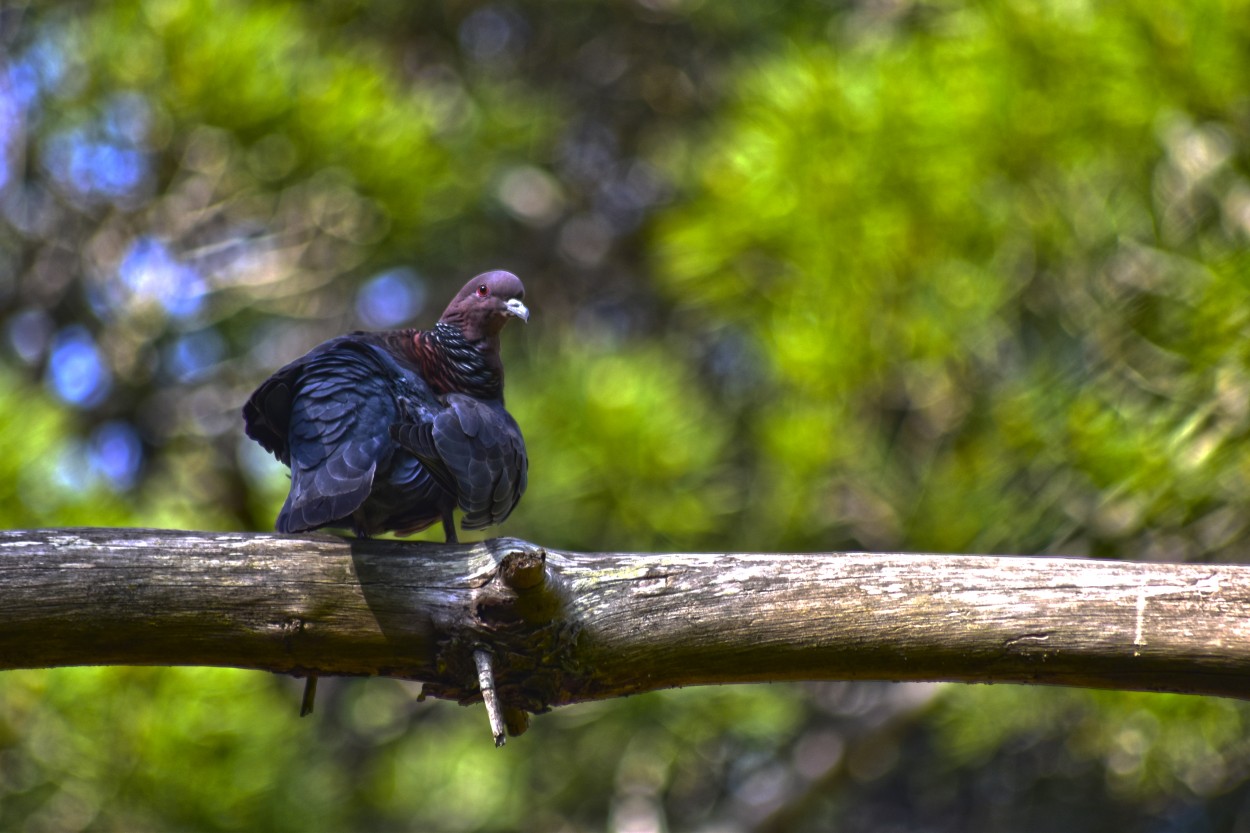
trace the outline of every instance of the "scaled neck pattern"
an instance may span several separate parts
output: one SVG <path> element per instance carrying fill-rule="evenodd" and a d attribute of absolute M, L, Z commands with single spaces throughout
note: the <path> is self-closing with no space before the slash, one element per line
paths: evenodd
<path fill-rule="evenodd" d="M 438 394 L 463 393 L 484 400 L 503 400 L 503 369 L 499 355 L 497 338 L 488 337 L 476 342 L 469 341 L 458 326 L 440 321 L 432 329 L 417 332 L 414 342 L 418 360 L 425 378 Z"/>

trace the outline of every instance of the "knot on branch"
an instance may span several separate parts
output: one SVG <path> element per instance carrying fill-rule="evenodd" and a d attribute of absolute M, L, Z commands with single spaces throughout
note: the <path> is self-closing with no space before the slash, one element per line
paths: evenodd
<path fill-rule="evenodd" d="M 547 569 L 547 551 L 533 545 L 517 541 L 505 549 L 490 580 L 481 586 L 474 595 L 472 613 L 474 620 L 485 630 L 497 632 L 544 626 L 556 619 L 564 607 L 566 598 L 559 578 Z"/>
<path fill-rule="evenodd" d="M 528 724 L 528 714 L 549 711 L 552 703 L 561 702 L 566 674 L 577 671 L 572 660 L 579 627 L 569 616 L 569 594 L 565 583 L 549 563 L 545 549 L 516 539 L 498 539 L 487 543 L 496 566 L 471 593 L 467 621 L 440 645 L 438 663 L 444 679 L 463 680 L 463 685 L 425 684 L 426 695 L 468 703 L 483 700 L 479 674 L 482 660 L 474 653 L 489 652 L 496 696 L 501 700 L 510 735 L 521 734 Z"/>

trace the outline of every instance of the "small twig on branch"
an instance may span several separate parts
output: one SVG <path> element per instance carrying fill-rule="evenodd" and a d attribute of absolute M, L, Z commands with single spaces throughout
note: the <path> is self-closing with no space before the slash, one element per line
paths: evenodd
<path fill-rule="evenodd" d="M 306 717 L 313 713 L 318 681 L 318 676 L 309 674 L 306 678 L 305 684 L 301 700 L 300 717 Z"/>
<path fill-rule="evenodd" d="M 480 648 L 474 651 L 474 658 L 477 670 L 478 680 L 482 698 L 486 709 L 491 730 L 496 747 L 501 747 L 506 743 L 504 712 L 496 691 L 491 654 L 486 650 Z"/>

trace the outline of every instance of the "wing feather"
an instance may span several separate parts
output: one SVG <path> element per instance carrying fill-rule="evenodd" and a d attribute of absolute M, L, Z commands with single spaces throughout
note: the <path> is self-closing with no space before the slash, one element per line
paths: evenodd
<path fill-rule="evenodd" d="M 527 465 L 523 439 L 516 423 L 499 402 L 486 402 L 462 395 L 454 394 L 447 397 L 447 407 L 433 418 L 431 434 L 438 456 L 455 481 L 458 504 L 464 515 L 462 526 L 467 529 L 479 529 L 501 523 L 517 505 L 524 491 Z"/>

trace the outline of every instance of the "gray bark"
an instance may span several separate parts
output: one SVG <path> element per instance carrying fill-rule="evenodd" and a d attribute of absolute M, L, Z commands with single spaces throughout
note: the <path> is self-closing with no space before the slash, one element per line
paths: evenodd
<path fill-rule="evenodd" d="M 475 649 L 491 653 L 498 692 L 513 732 L 523 728 L 521 712 L 678 686 L 789 680 L 913 680 L 1047 684 L 1250 697 L 1250 567 L 1235 565 L 1137 563 L 1058 558 L 912 554 L 809 553 L 791 554 L 662 554 L 557 552 L 510 538 L 463 545 L 348 540 L 328 535 L 295 536 L 123 529 L 0 530 L 0 669 L 80 665 L 224 665 L 301 675 L 382 675 L 424 680 L 427 695 L 469 701 L 479 697 Z"/>

